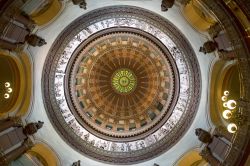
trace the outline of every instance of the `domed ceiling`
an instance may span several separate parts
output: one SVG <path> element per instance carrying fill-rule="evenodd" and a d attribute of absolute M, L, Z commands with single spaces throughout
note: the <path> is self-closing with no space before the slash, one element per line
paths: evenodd
<path fill-rule="evenodd" d="M 200 72 L 195 54 L 190 45 L 176 27 L 161 17 L 144 9 L 125 6 L 103 8 L 92 11 L 82 16 L 73 22 L 61 33 L 52 46 L 46 60 L 43 73 L 43 79 L 44 101 L 47 112 L 54 126 L 67 143 L 85 155 L 101 161 L 119 164 L 127 164 L 140 162 L 159 155 L 167 150 L 177 142 L 189 127 L 196 112 L 200 96 Z"/>
<path fill-rule="evenodd" d="M 72 101 L 74 108 L 70 109 L 78 112 L 75 114 L 80 116 L 79 121 L 84 126 L 93 132 L 98 131 L 96 134 L 107 139 L 121 141 L 135 140 L 146 135 L 147 132 L 153 132 L 149 129 L 157 128 L 167 119 L 170 114 L 174 104 L 176 103 L 177 94 L 173 103 L 173 98 L 175 91 L 179 92 L 177 70 L 173 60 L 167 51 L 165 55 L 150 38 L 146 38 L 147 34 L 141 33 L 140 31 L 128 28 L 111 28 L 96 33 L 79 46 L 70 60 L 65 73 L 70 74 L 70 79 L 66 80 L 66 87 L 70 87 L 69 93 L 66 97 L 68 101 Z M 168 58 L 171 58 L 171 64 Z"/>

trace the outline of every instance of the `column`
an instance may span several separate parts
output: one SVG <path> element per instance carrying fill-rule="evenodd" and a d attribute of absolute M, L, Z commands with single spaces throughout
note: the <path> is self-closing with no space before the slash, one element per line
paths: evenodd
<path fill-rule="evenodd" d="M 210 150 L 206 147 L 200 152 L 200 154 L 204 160 L 205 160 L 213 166 L 217 166 L 221 165 L 219 161 L 211 154 Z"/>
<path fill-rule="evenodd" d="M 0 44 L 1 48 L 9 50 L 14 50 L 14 49 L 18 48 L 18 44 L 15 44 L 4 40 L 0 39 Z"/>
<path fill-rule="evenodd" d="M 1 132 L 11 127 L 18 127 L 22 126 L 21 120 L 18 118 L 12 118 L 14 119 L 3 120 L 5 121 L 0 121 L 0 132 Z"/>
<path fill-rule="evenodd" d="M 222 126 L 217 126 L 219 127 L 216 127 L 214 132 L 213 135 L 217 135 L 217 136 L 226 138 L 227 140 L 231 142 L 233 135 L 234 134 L 229 133 L 226 128 Z"/>
<path fill-rule="evenodd" d="M 219 57 L 220 59 L 225 60 L 227 61 L 236 59 L 237 57 L 236 53 L 233 51 L 225 51 L 221 50 L 223 51 L 218 51 Z"/>
<path fill-rule="evenodd" d="M 34 24 L 33 20 L 29 19 L 28 16 L 25 16 L 21 14 L 18 14 L 14 16 L 13 19 L 21 23 L 27 27 L 27 28 L 31 30 L 32 28 L 33 30 Z"/>
<path fill-rule="evenodd" d="M 214 24 L 209 27 L 208 32 L 210 36 L 214 37 L 218 35 L 221 30 L 222 32 L 222 27 L 218 22 Z"/>
<path fill-rule="evenodd" d="M 18 158 L 19 157 L 34 146 L 34 145 L 31 140 L 27 139 L 28 140 L 25 140 L 21 146 L 14 150 L 6 154 L 0 158 L 0 165 L 7 165 L 12 161 Z"/>

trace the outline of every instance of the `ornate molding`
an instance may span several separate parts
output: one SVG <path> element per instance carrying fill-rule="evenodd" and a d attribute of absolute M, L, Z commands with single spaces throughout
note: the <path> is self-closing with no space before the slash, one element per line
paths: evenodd
<path fill-rule="evenodd" d="M 135 7 L 121 6 L 114 7 L 108 7 L 92 11 L 82 16 L 73 22 L 61 33 L 52 46 L 46 60 L 43 72 L 42 84 L 43 92 L 43 96 L 45 107 L 51 121 L 54 125 L 58 132 L 67 143 L 80 152 L 92 158 L 105 162 L 119 164 L 128 164 L 140 162 L 151 158 L 157 156 L 172 147 L 182 136 L 189 127 L 196 113 L 200 98 L 200 90 L 201 86 L 200 77 L 200 71 L 196 56 L 192 48 L 188 42 L 175 26 L 160 16 L 143 9 Z M 182 114 L 179 118 L 178 122 L 169 121 L 158 129 L 156 133 L 157 139 L 150 144 L 145 144 L 149 136 L 145 138 L 134 142 L 137 150 L 130 150 L 129 148 L 130 142 L 119 143 L 119 150 L 112 150 L 113 142 L 109 150 L 103 149 L 101 145 L 84 139 L 85 137 L 89 139 L 88 135 L 82 135 L 82 138 L 74 132 L 74 130 L 66 123 L 61 111 L 64 111 L 58 106 L 64 101 L 56 99 L 57 92 L 54 88 L 55 84 L 55 77 L 64 77 L 64 73 L 62 70 L 62 74 L 54 75 L 61 72 L 57 70 L 57 65 L 60 63 L 64 63 L 60 57 L 64 56 L 63 52 L 67 45 L 73 37 L 83 30 L 88 34 L 94 30 L 86 28 L 97 23 L 101 26 L 107 26 L 112 24 L 116 28 L 136 25 L 136 22 L 139 23 L 137 29 L 153 34 L 151 38 L 159 37 L 157 40 L 164 44 L 166 49 L 170 52 L 175 59 L 176 63 L 182 63 L 186 65 L 186 70 L 183 70 L 180 64 L 178 67 L 181 85 L 181 94 L 182 96 L 185 84 L 183 81 L 187 79 L 189 83 L 186 91 L 188 91 L 187 100 L 185 100 L 185 106 L 179 105 L 177 103 L 176 109 L 181 110 Z M 166 36 L 170 39 L 160 38 L 160 35 Z M 122 151 L 121 148 L 126 145 L 126 151 Z M 173 40 L 175 46 L 167 41 Z M 190 75 L 186 78 L 184 73 L 188 73 Z M 113 23 L 106 23 L 111 20 Z M 172 128 L 169 130 L 166 128 Z"/>

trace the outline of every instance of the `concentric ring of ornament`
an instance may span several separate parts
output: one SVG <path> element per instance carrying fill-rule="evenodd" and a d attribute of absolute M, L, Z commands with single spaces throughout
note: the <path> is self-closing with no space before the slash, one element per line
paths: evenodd
<path fill-rule="evenodd" d="M 119 93 L 129 93 L 135 89 L 137 81 L 136 82 L 136 77 L 133 72 L 128 69 L 124 68 L 126 69 L 118 69 L 118 71 L 115 71 L 111 78 L 111 83 L 114 89 Z"/>
<path fill-rule="evenodd" d="M 196 57 L 191 47 L 183 36 L 173 25 L 163 18 L 148 11 L 140 8 L 124 6 L 119 7 L 109 7 L 90 12 L 76 20 L 70 25 L 66 29 L 57 39 L 47 57 L 44 69 L 43 76 L 44 103 L 48 114 L 52 122 L 58 131 L 67 142 L 84 154 L 90 157 L 106 162 L 118 164 L 128 164 L 140 162 L 154 157 L 167 150 L 177 142 L 189 127 L 197 109 L 200 96 L 200 72 Z M 166 122 L 162 126 L 152 133 L 138 140 L 129 141 L 123 142 L 106 140 L 93 134 L 80 125 L 76 118 L 70 110 L 64 94 L 64 82 L 67 63 L 78 46 L 97 32 L 111 28 L 119 28 L 117 27 L 133 28 L 149 34 L 163 44 L 169 51 L 172 55 L 175 61 L 179 72 L 180 84 L 179 97 L 171 115 Z"/>
<path fill-rule="evenodd" d="M 116 28 L 112 28 L 107 30 L 103 30 L 90 37 L 90 43 L 84 42 L 74 51 L 74 55 L 69 59 L 74 62 L 67 64 L 67 69 L 71 76 L 71 84 L 69 85 L 71 93 L 66 96 L 69 106 L 72 100 L 74 107 L 70 106 L 70 109 L 80 123 L 89 131 L 99 137 L 113 141 L 128 141 L 141 139 L 161 127 L 171 114 L 177 99 L 179 90 L 175 84 L 179 83 L 176 68 L 174 73 L 172 67 L 174 64 L 173 58 L 171 65 L 168 59 L 168 55 L 164 55 L 160 49 L 150 40 L 145 38 L 146 34 L 142 35 L 139 31 L 132 29 Z M 118 72 L 123 79 L 125 74 L 129 75 L 128 78 L 136 79 L 136 85 L 131 93 L 117 92 L 112 85 L 113 75 Z M 74 114 L 75 109 L 78 114 Z M 64 93 L 67 93 L 67 89 Z M 68 96 L 72 96 L 70 99 Z M 76 115 L 80 115 L 80 118 Z"/>

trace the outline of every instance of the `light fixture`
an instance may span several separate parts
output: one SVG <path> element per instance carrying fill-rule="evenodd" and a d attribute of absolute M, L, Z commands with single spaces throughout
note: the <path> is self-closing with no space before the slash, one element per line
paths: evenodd
<path fill-rule="evenodd" d="M 230 123 L 227 127 L 228 132 L 233 133 L 235 133 L 237 130 L 237 125 L 234 123 Z"/>
<path fill-rule="evenodd" d="M 6 88 L 10 87 L 10 83 L 9 82 L 5 82 L 5 86 Z"/>
<path fill-rule="evenodd" d="M 237 104 L 235 100 L 229 100 L 227 101 L 229 95 L 229 91 L 225 90 L 227 91 L 224 91 L 224 94 L 221 98 L 221 99 L 223 102 L 223 107 L 227 108 L 231 110 L 235 109 Z"/>
<path fill-rule="evenodd" d="M 221 100 L 225 102 L 227 99 L 227 97 L 226 96 L 222 96 L 221 99 Z"/>
<path fill-rule="evenodd" d="M 224 95 L 227 96 L 229 95 L 229 91 L 224 91 Z"/>
<path fill-rule="evenodd" d="M 237 108 L 236 107 L 236 101 L 234 100 L 229 100 L 227 103 L 227 107 L 232 110 L 233 109 Z M 224 104 L 224 103 L 223 102 L 223 104 Z"/>
<path fill-rule="evenodd" d="M 5 93 L 4 96 L 5 99 L 7 99 L 11 96 L 7 93 Z"/>
<path fill-rule="evenodd" d="M 230 94 L 228 90 L 224 91 L 223 96 L 221 98 L 223 107 L 226 108 L 223 112 L 222 115 L 223 118 L 229 122 L 229 125 L 228 123 L 227 128 L 228 132 L 233 133 L 235 133 L 237 130 L 239 125 L 241 125 L 243 120 L 242 115 L 240 111 L 241 110 L 236 109 L 237 103 L 236 101 L 231 99 L 229 101 L 228 98 L 229 94 Z"/>
<path fill-rule="evenodd" d="M 12 88 L 8 88 L 7 91 L 8 93 L 12 93 Z"/>
<path fill-rule="evenodd" d="M 224 110 L 222 116 L 223 114 L 223 118 L 226 119 L 230 119 L 232 116 L 232 112 L 229 110 Z"/>
<path fill-rule="evenodd" d="M 6 92 L 4 95 L 5 100 L 6 99 L 10 98 L 10 93 L 14 92 L 13 91 L 13 88 L 12 90 L 10 82 L 5 82 L 4 84 L 5 88 L 5 92 Z"/>

